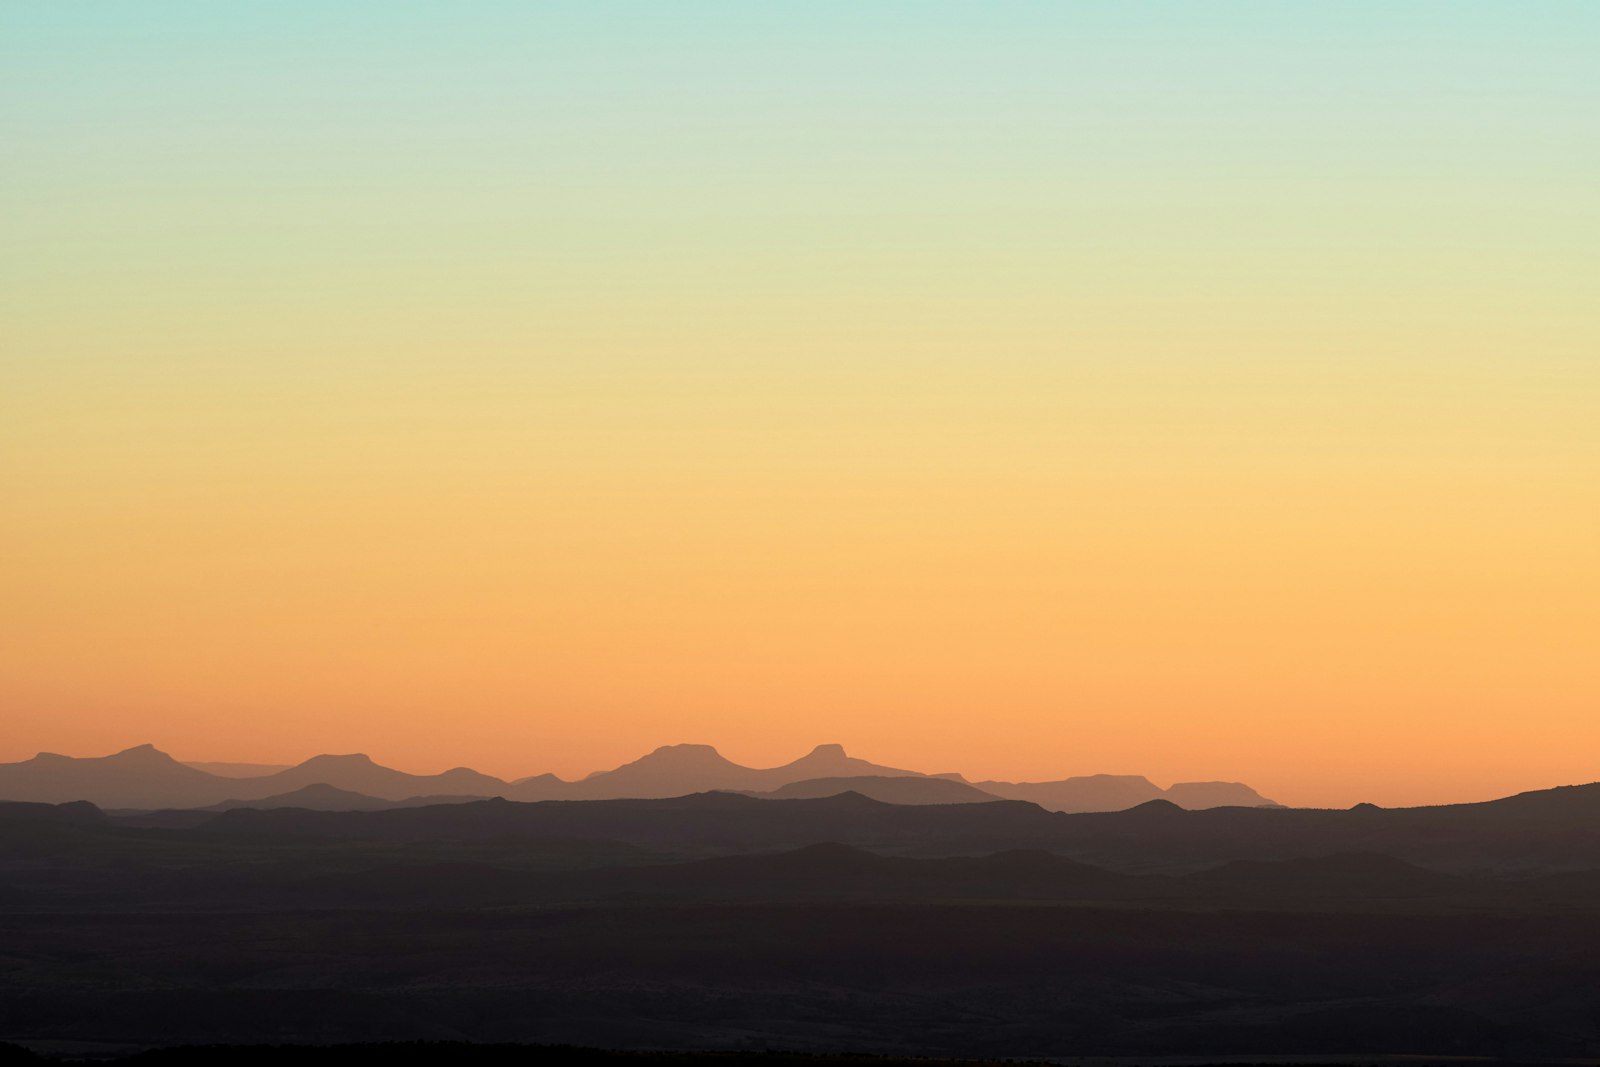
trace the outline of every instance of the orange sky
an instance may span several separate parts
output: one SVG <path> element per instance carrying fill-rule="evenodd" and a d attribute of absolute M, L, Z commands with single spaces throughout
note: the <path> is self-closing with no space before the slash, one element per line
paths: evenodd
<path fill-rule="evenodd" d="M 0 761 L 153 743 L 183 758 L 282 761 L 357 749 L 405 769 L 579 776 L 673 741 L 709 741 L 740 762 L 775 765 L 829 740 L 882 763 L 1021 780 L 1101 772 L 1244 781 L 1289 804 L 1448 802 L 1600 777 L 1600 318 L 1600 229 L 1592 14 L 1524 20 L 1510 7 L 1428 25 L 1381 5 L 1126 22 L 1117 12 L 1010 10 L 981 25 L 940 7 L 912 23 L 823 4 L 810 13 L 639 25 L 569 12 L 463 18 L 443 37 L 416 14 L 380 12 L 344 37 L 293 4 L 259 26 L 204 12 L 184 26 L 53 6 L 8 13 L 0 102 L 9 162 L 0 180 L 0 582 Z"/>

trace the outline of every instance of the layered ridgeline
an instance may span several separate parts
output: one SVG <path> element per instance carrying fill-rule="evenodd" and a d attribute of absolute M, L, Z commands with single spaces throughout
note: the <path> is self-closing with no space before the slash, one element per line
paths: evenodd
<path fill-rule="evenodd" d="M 1187 809 L 1270 806 L 1274 803 L 1240 782 L 1183 782 L 1164 789 L 1140 776 L 1093 775 L 1048 782 L 970 782 L 957 773 L 931 774 L 880 765 L 848 755 L 841 745 L 821 745 L 797 760 L 774 768 L 751 768 L 732 762 L 708 745 L 666 745 L 635 761 L 570 782 L 547 773 L 508 781 L 462 767 L 431 775 L 415 775 L 379 765 L 364 755 L 319 755 L 295 766 L 183 763 L 148 744 L 103 757 L 79 758 L 44 752 L 27 761 L 0 765 L 0 800 L 58 803 L 82 800 L 110 809 L 293 807 L 329 810 L 368 810 L 401 805 L 456 802 L 497 797 L 515 801 L 667 798 L 714 791 L 789 799 L 824 797 L 850 792 L 893 804 L 944 804 L 1023 800 L 1057 812 L 1115 811 L 1162 799 Z"/>
<path fill-rule="evenodd" d="M 70 1049 L 399 1039 L 724 1049 L 730 1066 L 752 1049 L 856 1047 L 940 1055 L 1124 1057 L 1121 1061 L 1385 1063 L 1402 1054 L 1419 1062 L 1594 1063 L 1600 1040 L 1600 785 L 1564 787 L 1475 804 L 1406 809 L 1215 808 L 1190 812 L 1160 798 L 1121 812 L 1056 813 L 1027 802 L 889 804 L 858 794 L 769 799 L 750 794 L 716 791 L 665 799 L 394 804 L 311 784 L 296 799 L 333 802 L 347 810 L 248 807 L 108 813 L 89 803 L 0 803 L 0 1039 Z M 951 796 L 972 784 L 925 776 L 845 776 L 816 788 L 869 779 Z"/>

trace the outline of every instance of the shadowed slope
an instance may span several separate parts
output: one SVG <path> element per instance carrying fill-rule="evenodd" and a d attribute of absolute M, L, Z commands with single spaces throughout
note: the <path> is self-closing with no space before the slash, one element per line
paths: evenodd
<path fill-rule="evenodd" d="M 1221 808 L 1189 812 L 1160 799 L 1117 813 L 1053 813 L 1020 801 L 923 805 L 885 804 L 851 792 L 820 799 L 764 799 L 724 792 L 658 800 L 556 801 L 524 804 L 497 800 L 368 813 L 241 809 L 216 815 L 204 824 L 211 833 L 282 833 L 353 839 L 398 840 L 522 837 L 612 840 L 688 854 L 766 851 L 830 842 L 907 855 L 971 855 L 1015 849 L 1044 849 L 1116 871 L 1176 873 L 1201 870 L 1232 860 L 1278 861 L 1346 854 L 1377 854 L 1435 870 L 1485 874 L 1549 873 L 1600 868 L 1600 840 L 1593 813 L 1600 785 L 1560 789 L 1483 804 L 1395 810 L 1307 810 L 1272 808 Z"/>
<path fill-rule="evenodd" d="M 1052 782 L 1020 783 L 989 781 L 973 783 L 980 789 L 998 796 L 1035 803 L 1048 810 L 1074 813 L 1120 811 L 1156 799 L 1165 799 L 1185 809 L 1200 810 L 1225 806 L 1250 807 L 1277 806 L 1247 785 L 1228 782 L 1197 782 L 1177 783 L 1164 790 L 1142 776 L 1120 775 L 1092 775 L 1075 777 Z"/>
<path fill-rule="evenodd" d="M 206 811 L 223 811 L 246 807 L 261 809 L 284 808 L 337 811 L 364 811 L 385 810 L 394 806 L 394 802 L 339 788 L 323 783 L 316 783 L 287 793 L 251 800 L 233 799 L 208 807 Z"/>
<path fill-rule="evenodd" d="M 891 804 L 924 805 L 992 802 L 1002 799 L 965 783 L 943 778 L 915 777 L 859 776 L 855 777 L 830 777 L 793 782 L 759 796 L 774 799 L 801 799 L 826 797 L 848 792 L 854 792 L 878 801 Z"/>
<path fill-rule="evenodd" d="M 1048 810 L 1068 812 L 1097 811 L 1120 811 L 1162 796 L 1162 790 L 1142 776 L 1109 775 L 1076 776 L 1054 782 L 1022 783 L 987 781 L 974 783 L 976 787 L 997 796 L 1034 803 Z"/>
<path fill-rule="evenodd" d="M 184 761 L 187 766 L 219 777 L 240 778 L 262 777 L 291 769 L 292 764 L 276 764 L 216 761 Z"/>

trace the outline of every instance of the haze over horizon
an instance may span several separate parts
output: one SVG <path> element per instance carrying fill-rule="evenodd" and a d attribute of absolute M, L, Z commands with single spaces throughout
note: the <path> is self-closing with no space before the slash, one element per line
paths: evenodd
<path fill-rule="evenodd" d="M 1021 782 L 1097 773 L 1240 781 L 1287 805 L 1399 805 L 1481 799 L 1600 778 L 1600 315 L 1599 5 L 1568 2 L 1275 5 L 468 4 L 436 9 L 291 0 L 259 9 L 200 3 L 0 5 L 0 762 L 155 743 L 185 759 L 291 763 L 320 752 L 364 752 L 393 768 L 575 778 L 670 742 L 709 742 L 739 764 L 773 767 L 826 740 L 887 763 Z"/>
<path fill-rule="evenodd" d="M 803 756 L 842 759 L 847 755 L 859 763 L 878 764 L 878 770 L 864 769 L 848 773 L 871 774 L 882 772 L 884 765 L 906 764 L 905 760 L 865 758 L 849 746 L 830 741 L 787 753 L 780 758 L 764 762 L 737 759 L 717 745 L 701 742 L 677 742 L 634 750 L 614 763 L 562 775 L 543 766 L 531 769 L 508 762 L 505 770 L 447 760 L 421 766 L 400 766 L 377 757 L 367 749 L 346 752 L 327 749 L 281 760 L 243 759 L 213 759 L 195 756 L 176 756 L 155 744 L 144 742 L 111 752 L 67 752 L 45 749 L 22 759 L 54 755 L 77 759 L 132 754 L 129 750 L 150 751 L 212 772 L 228 763 L 261 775 L 326 758 L 341 760 L 364 758 L 377 765 L 413 775 L 433 775 L 465 769 L 490 775 L 507 783 L 552 774 L 570 786 L 637 763 L 642 765 L 674 750 L 705 748 L 732 764 L 749 769 L 779 769 Z M 1376 803 L 1389 808 L 1490 801 L 1517 793 L 1541 791 L 1559 786 L 1586 785 L 1600 778 L 1600 774 L 1567 782 L 1537 783 L 1499 793 L 1481 793 L 1411 802 L 1388 802 L 1375 799 L 1386 794 L 1380 786 L 1359 800 L 1309 801 L 1273 798 L 1272 802 L 1292 807 L 1341 809 L 1358 804 Z M 1184 783 L 1243 785 L 1247 794 L 1256 783 L 1198 772 L 1187 777 L 1166 778 L 1145 774 L 1135 767 L 1100 769 L 1079 768 L 1054 771 L 1030 780 L 1051 782 L 1109 776 L 1146 779 L 1161 791 Z M 986 786 L 998 783 L 1031 781 L 1025 777 L 970 772 L 958 766 L 904 767 L 907 773 L 926 776 L 955 774 L 968 782 Z M 727 788 L 716 784 L 696 785 L 692 774 L 682 792 Z M 1017 797 L 1050 806 L 1048 802 L 1024 794 Z M 0 800 L 26 798 L 6 795 L 0 782 Z M 1240 803 L 1236 800 L 1213 799 L 1210 803 Z M 0 759 L 0 768 L 18 761 Z M 815 775 L 795 775 L 796 782 Z M 1115 806 L 1086 810 L 1119 810 Z M 1285 781 L 1293 781 L 1293 775 L 1281 775 Z M 676 795 L 676 789 L 662 795 Z"/>

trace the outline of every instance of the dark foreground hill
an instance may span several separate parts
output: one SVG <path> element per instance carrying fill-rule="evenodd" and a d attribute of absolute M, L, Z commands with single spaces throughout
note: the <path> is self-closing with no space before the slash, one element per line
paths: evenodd
<path fill-rule="evenodd" d="M 852 792 L 809 799 L 760 799 L 726 792 L 657 800 L 517 803 L 498 799 L 372 811 L 315 811 L 293 808 L 120 817 L 119 826 L 192 827 L 198 832 L 249 837 L 278 835 L 370 841 L 524 839 L 605 840 L 678 856 L 781 850 L 832 842 L 903 855 L 975 855 L 1015 849 L 1048 849 L 1100 867 L 1136 872 L 1182 873 L 1233 860 L 1273 860 L 1361 853 L 1390 856 L 1419 866 L 1462 873 L 1517 874 L 1600 868 L 1600 784 L 1528 793 L 1487 803 L 1391 810 L 1364 807 L 1348 810 L 1233 808 L 1186 811 L 1159 799 L 1121 813 L 1052 813 L 1022 801 L 891 805 Z"/>
<path fill-rule="evenodd" d="M 1600 1036 L 1600 923 L 1569 915 L 1200 912 L 1029 904 L 750 902 L 733 904 L 592 904 L 551 908 L 361 909 L 253 912 L 184 910 L 0 915 L 7 962 L 0 994 L 0 1033 L 9 1040 L 147 1045 L 224 1042 L 439 1040 L 566 1042 L 632 1048 L 766 1047 L 973 1056 L 1260 1056 L 1373 1054 L 1594 1057 Z"/>
<path fill-rule="evenodd" d="M 344 1067 L 357 1062 L 415 1065 L 481 1064 L 485 1067 L 645 1067 L 1003 1067 L 1029 1067 L 1023 1060 L 930 1059 L 857 1054 L 814 1054 L 768 1051 L 635 1051 L 528 1044 L 481 1044 L 453 1041 L 319 1045 L 204 1045 L 149 1049 L 95 1061 L 134 1067 L 212 1067 L 220 1063 L 248 1067 L 255 1064 L 292 1064 L 298 1067 Z M 84 1061 L 43 1054 L 20 1046 L 0 1044 L 0 1067 L 35 1067 Z"/>
<path fill-rule="evenodd" d="M 1237 809 L 1188 812 L 1160 800 L 1119 814 L 1065 815 L 1015 801 L 916 806 L 883 804 L 857 795 L 782 801 L 719 793 L 665 800 L 466 803 L 380 811 L 228 810 L 182 827 L 106 814 L 91 805 L 0 804 L 0 1039 L 60 1048 L 390 1040 L 560 1043 L 627 1048 L 762 1048 L 982 1057 L 1484 1056 L 1526 1060 L 1600 1056 L 1600 869 L 1595 786 L 1450 808 L 1325 812 Z"/>

